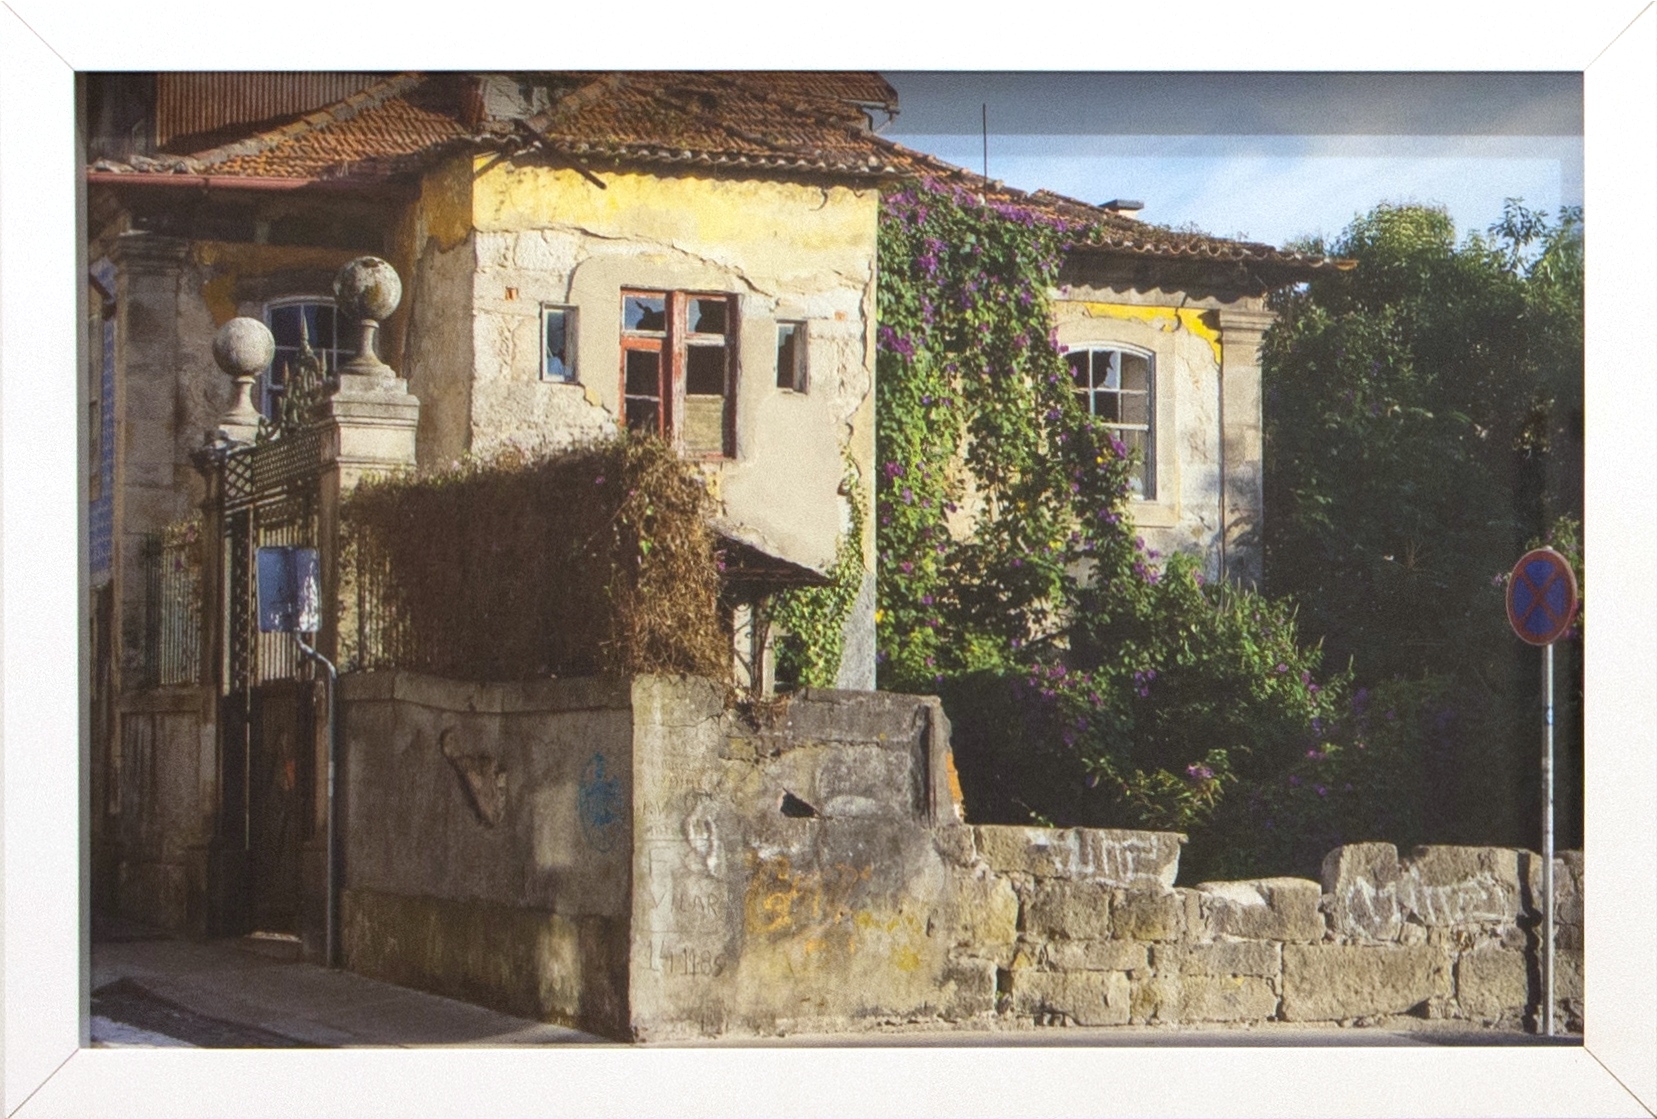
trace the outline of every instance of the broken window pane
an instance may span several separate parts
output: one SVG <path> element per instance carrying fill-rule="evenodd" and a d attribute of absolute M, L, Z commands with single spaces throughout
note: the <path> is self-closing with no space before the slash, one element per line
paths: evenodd
<path fill-rule="evenodd" d="M 727 301 L 723 299 L 701 298 L 691 298 L 687 318 L 687 324 L 689 332 L 724 335 L 727 331 L 728 311 Z"/>
<path fill-rule="evenodd" d="M 666 297 L 662 295 L 627 295 L 624 300 L 624 329 L 629 331 L 652 332 L 660 332 L 666 330 Z"/>
<path fill-rule="evenodd" d="M 779 322 L 777 337 L 777 387 L 799 392 L 806 392 L 806 367 L 805 324 L 797 322 Z"/>
<path fill-rule="evenodd" d="M 697 346 L 688 346 L 686 354 L 686 369 L 685 392 L 691 395 L 723 396 L 725 391 L 725 348 L 721 346 Z"/>
<path fill-rule="evenodd" d="M 659 411 L 659 401 L 655 399 L 637 398 L 628 398 L 626 402 L 627 427 L 634 429 L 655 432 L 660 432 Z"/>
<path fill-rule="evenodd" d="M 576 378 L 572 349 L 574 313 L 574 308 L 547 307 L 544 314 L 543 379 L 573 382 Z"/>
<path fill-rule="evenodd" d="M 625 393 L 629 396 L 644 396 L 660 398 L 660 355 L 654 351 L 629 349 L 625 353 Z"/>
<path fill-rule="evenodd" d="M 1139 451 L 1142 459 L 1133 472 L 1131 486 L 1134 497 L 1145 498 L 1154 496 L 1155 469 L 1154 386 L 1154 364 L 1151 356 L 1127 350 L 1101 346 L 1070 351 L 1066 356 L 1075 390 L 1091 414 L 1109 427 L 1111 435 L 1130 449 Z"/>

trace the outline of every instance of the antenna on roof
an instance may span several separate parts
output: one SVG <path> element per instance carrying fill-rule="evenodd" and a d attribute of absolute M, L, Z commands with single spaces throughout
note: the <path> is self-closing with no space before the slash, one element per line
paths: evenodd
<path fill-rule="evenodd" d="M 982 103 L 982 126 L 983 148 L 983 177 L 988 180 L 987 155 L 987 102 Z"/>

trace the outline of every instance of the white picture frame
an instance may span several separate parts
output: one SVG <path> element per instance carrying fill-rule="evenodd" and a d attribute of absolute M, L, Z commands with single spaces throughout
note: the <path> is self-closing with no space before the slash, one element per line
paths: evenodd
<path fill-rule="evenodd" d="M 1647 337 L 1657 313 L 1657 10 L 1642 0 L 1591 0 L 1563 11 L 1537 3 L 1197 4 L 1181 8 L 986 9 L 983 17 L 867 3 L 801 10 L 800 34 L 779 33 L 777 6 L 750 0 L 720 6 L 719 18 L 645 54 L 618 33 L 611 9 L 293 5 L 253 16 L 221 6 L 141 6 L 10 0 L 0 8 L 0 771 L 4 802 L 4 1106 L 7 1117 L 383 1115 L 1343 1115 L 1650 1115 L 1657 1106 L 1657 617 L 1657 464 L 1648 417 L 1657 413 L 1657 358 Z M 76 369 L 78 276 L 74 72 L 104 69 L 634 68 L 644 66 L 1048 68 L 1096 59 L 1147 69 L 1579 70 L 1584 74 L 1587 289 L 1587 570 L 1596 613 L 1587 637 L 1586 1034 L 1583 1046 L 1337 1047 L 626 1048 L 212 1051 L 87 1048 L 84 725 L 77 608 L 85 543 L 79 523 Z"/>

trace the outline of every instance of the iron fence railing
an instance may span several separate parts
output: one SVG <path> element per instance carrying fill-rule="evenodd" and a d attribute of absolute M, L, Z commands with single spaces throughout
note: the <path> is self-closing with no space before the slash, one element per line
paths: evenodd
<path fill-rule="evenodd" d="M 202 545 L 199 523 L 191 521 L 142 537 L 141 558 L 144 583 L 143 629 L 137 675 L 140 687 L 196 684 L 201 678 Z"/>

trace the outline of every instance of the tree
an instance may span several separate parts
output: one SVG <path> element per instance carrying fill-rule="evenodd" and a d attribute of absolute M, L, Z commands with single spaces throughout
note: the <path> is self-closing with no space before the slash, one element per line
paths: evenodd
<path fill-rule="evenodd" d="M 1501 222 L 1458 243 L 1447 213 L 1425 207 L 1380 205 L 1330 243 L 1305 246 L 1357 262 L 1353 270 L 1315 280 L 1277 300 L 1278 321 L 1266 339 L 1265 573 L 1268 593 L 1295 599 L 1305 633 L 1322 639 L 1330 664 L 1351 664 L 1358 680 L 1441 678 L 1450 709 L 1480 711 L 1460 749 L 1482 774 L 1487 802 L 1494 781 L 1509 818 L 1485 820 L 1484 842 L 1526 842 L 1535 804 L 1527 714 L 1539 696 L 1532 659 L 1507 632 L 1501 578 L 1528 543 L 1570 525 L 1581 513 L 1582 253 L 1580 210 L 1563 210 L 1553 221 L 1510 200 Z"/>

